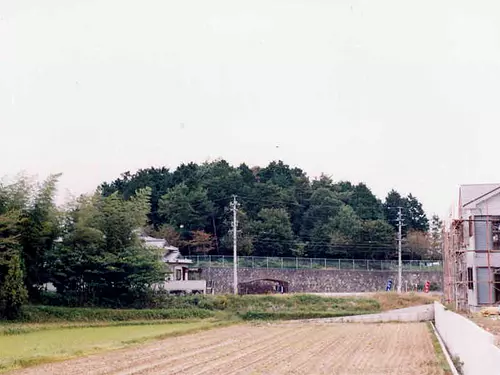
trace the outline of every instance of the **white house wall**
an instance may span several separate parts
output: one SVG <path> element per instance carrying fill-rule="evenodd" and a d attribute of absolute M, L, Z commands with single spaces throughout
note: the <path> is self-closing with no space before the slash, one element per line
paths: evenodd
<path fill-rule="evenodd" d="M 471 308 L 478 305 L 477 296 L 477 285 L 476 287 L 475 285 L 473 290 L 468 289 L 467 293 L 468 299 L 468 304 L 470 308 Z M 474 277 L 476 281 L 477 273 L 476 275 L 476 271 L 474 268 Z"/>
<path fill-rule="evenodd" d="M 471 251 L 468 251 L 466 255 L 466 259 L 468 267 L 474 267 L 475 265 L 475 253 Z M 471 250 L 470 248 L 469 250 Z"/>
<path fill-rule="evenodd" d="M 491 240 L 488 240 L 487 235 L 487 225 L 486 218 L 482 216 L 475 217 L 478 221 L 474 221 L 474 238 L 475 250 L 480 250 L 484 251 L 488 249 L 489 245 L 491 246 Z"/>
<path fill-rule="evenodd" d="M 491 216 L 500 215 L 500 194 L 498 194 L 482 202 L 481 202 L 476 205 L 476 209 L 477 215 L 487 215 Z"/>
<path fill-rule="evenodd" d="M 489 264 L 488 261 L 488 254 L 486 253 L 475 253 L 477 254 L 471 253 L 474 255 L 475 259 L 475 266 L 478 267 L 500 267 L 500 253 L 490 253 L 489 258 Z"/>

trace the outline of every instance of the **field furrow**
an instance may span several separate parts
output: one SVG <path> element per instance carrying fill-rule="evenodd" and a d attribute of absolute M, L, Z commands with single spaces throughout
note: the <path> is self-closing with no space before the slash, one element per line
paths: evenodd
<path fill-rule="evenodd" d="M 277 375 L 288 374 L 383 375 L 444 375 L 438 364 L 428 329 L 424 323 L 392 324 L 285 324 L 244 325 L 229 327 L 168 339 L 137 347 L 33 368 L 14 372 L 18 375 L 44 375 L 48 374 L 93 375 L 111 374 L 120 375 L 229 374 L 234 375 L 267 374 Z"/>

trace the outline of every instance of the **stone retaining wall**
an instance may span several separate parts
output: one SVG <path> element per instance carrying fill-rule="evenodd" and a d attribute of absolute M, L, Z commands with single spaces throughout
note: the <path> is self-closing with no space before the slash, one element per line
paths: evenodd
<path fill-rule="evenodd" d="M 287 269 L 264 269 L 242 268 L 238 270 L 238 281 L 242 283 L 262 279 L 268 279 L 284 281 L 288 283 L 290 293 L 325 293 L 362 292 L 373 292 L 385 290 L 387 282 L 390 277 L 395 283 L 397 279 L 397 272 L 391 271 L 365 271 L 343 270 Z M 201 277 L 212 283 L 215 294 L 231 293 L 233 280 L 233 268 L 222 268 L 212 267 L 202 269 Z M 411 271 L 403 271 L 403 290 L 407 284 L 409 290 L 413 284 L 422 284 L 428 281 L 438 285 L 440 290 L 442 286 L 442 272 L 438 271 L 417 272 Z"/>

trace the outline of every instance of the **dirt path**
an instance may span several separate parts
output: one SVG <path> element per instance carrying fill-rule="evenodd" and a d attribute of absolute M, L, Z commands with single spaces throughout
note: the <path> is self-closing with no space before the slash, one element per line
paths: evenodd
<path fill-rule="evenodd" d="M 421 323 L 406 324 L 342 324 L 312 325 L 306 324 L 246 325 L 224 328 L 191 335 L 172 338 L 137 347 L 13 372 L 18 375 L 36 375 L 59 374 L 71 375 L 106 374 L 126 375 L 193 374 L 271 374 L 275 375 L 286 374 L 391 375 L 443 375 L 437 364 L 429 332 L 425 324 Z"/>

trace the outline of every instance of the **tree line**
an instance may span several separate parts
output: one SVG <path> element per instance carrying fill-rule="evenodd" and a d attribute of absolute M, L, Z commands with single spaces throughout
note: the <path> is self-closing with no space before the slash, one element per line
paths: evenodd
<path fill-rule="evenodd" d="M 165 266 L 157 249 L 144 246 L 137 235 L 137 229 L 147 225 L 147 215 L 150 211 L 151 188 L 138 189 L 127 201 L 117 193 L 104 196 L 98 191 L 94 194 L 79 197 L 64 207 L 58 208 L 54 203 L 58 176 L 54 175 L 39 185 L 27 177 L 21 177 L 9 184 L 0 185 L 0 318 L 15 319 L 21 314 L 21 305 L 27 302 L 57 304 L 73 306 L 100 306 L 117 307 L 130 306 L 141 307 L 141 303 L 150 297 L 153 284 L 165 280 Z M 48 300 L 51 295 L 43 292 L 49 282 L 58 290 L 55 298 Z"/>
<path fill-rule="evenodd" d="M 243 164 L 236 167 L 221 159 L 213 162 L 183 164 L 171 171 L 165 167 L 143 169 L 133 174 L 126 172 L 114 181 L 101 184 L 102 195 L 118 193 L 125 199 L 132 197 L 137 189 L 151 187 L 151 210 L 148 215 L 149 229 L 151 234 L 165 238 L 171 244 L 179 247 L 184 254 L 232 254 L 232 216 L 229 209 L 232 198 L 236 194 L 239 203 L 238 220 L 239 253 L 243 255 L 264 256 L 289 256 L 352 258 L 390 259 L 395 258 L 398 207 L 402 207 L 404 222 L 403 227 L 405 258 L 438 257 L 439 245 L 436 240 L 439 236 L 440 220 L 435 216 L 430 223 L 421 204 L 413 194 L 404 196 L 394 190 L 390 191 L 383 201 L 375 196 L 365 183 L 353 184 L 347 181 L 335 182 L 326 174 L 312 180 L 299 168 L 286 165 L 282 161 L 272 162 L 267 167 L 253 167 Z M 429 233 L 430 228 L 434 233 L 434 237 Z"/>
<path fill-rule="evenodd" d="M 436 216 L 430 224 L 421 205 L 414 195 L 403 196 L 392 189 L 383 202 L 363 183 L 335 182 L 326 175 L 311 180 L 300 168 L 293 168 L 280 161 L 271 163 L 265 167 L 232 166 L 223 160 L 200 164 L 184 164 L 172 171 L 166 168 L 143 169 L 134 174 L 126 172 L 114 181 L 102 183 L 94 193 L 78 197 L 61 207 L 56 206 L 55 199 L 59 175 L 53 175 L 41 183 L 23 175 L 8 183 L 0 183 L 0 318 L 16 318 L 24 302 L 59 304 L 74 306 L 147 307 L 155 297 L 151 292 L 153 285 L 165 280 L 167 270 L 158 249 L 146 247 L 138 237 L 140 231 L 165 239 L 185 254 L 232 254 L 232 242 L 230 202 L 236 194 L 238 201 L 238 251 L 240 255 L 391 259 L 396 258 L 395 243 L 397 207 L 403 207 L 404 227 L 404 258 L 439 257 L 439 220 Z M 53 301 L 44 291 L 50 282 L 58 293 Z"/>

